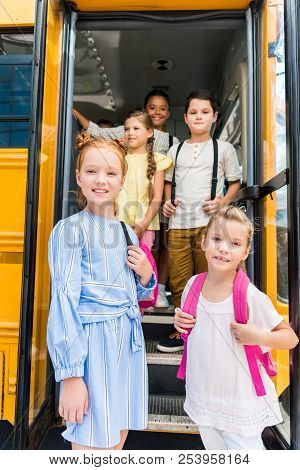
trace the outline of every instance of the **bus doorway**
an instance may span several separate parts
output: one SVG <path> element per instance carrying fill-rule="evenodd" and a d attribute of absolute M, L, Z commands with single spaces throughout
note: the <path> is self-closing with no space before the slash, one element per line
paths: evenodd
<path fill-rule="evenodd" d="M 243 184 L 251 189 L 240 196 L 246 201 L 250 215 L 260 215 L 261 220 L 267 220 L 267 212 L 261 212 L 261 203 L 268 205 L 270 196 L 261 193 L 263 203 L 254 200 L 258 187 L 268 182 L 272 177 L 261 180 L 262 154 L 273 138 L 269 132 L 265 132 L 263 144 L 260 129 L 263 124 L 262 110 L 266 118 L 275 119 L 267 103 L 259 98 L 264 81 L 264 93 L 270 89 L 271 81 L 264 68 L 259 66 L 261 59 L 258 55 L 263 41 L 265 62 L 275 59 L 268 55 L 267 17 L 269 5 L 262 10 L 191 12 L 117 12 L 87 13 L 65 12 L 56 19 L 58 35 L 55 28 L 47 30 L 53 34 L 52 48 L 48 56 L 49 66 L 53 66 L 54 81 L 50 77 L 44 88 L 48 93 L 48 101 L 43 104 L 45 122 L 49 105 L 51 109 L 51 147 L 44 138 L 44 153 L 50 147 L 51 176 L 48 197 L 39 216 L 44 228 L 40 244 L 43 249 L 31 263 L 44 266 L 36 282 L 35 292 L 41 291 L 42 310 L 36 310 L 34 319 L 37 323 L 36 337 L 41 339 L 39 349 L 33 357 L 33 366 L 31 372 L 26 363 L 19 367 L 19 377 L 29 379 L 33 369 L 46 364 L 46 319 L 48 308 L 49 275 L 47 266 L 46 241 L 52 226 L 59 220 L 75 212 L 73 169 L 76 156 L 73 152 L 72 121 L 72 108 L 78 108 L 89 120 L 106 119 L 121 125 L 124 114 L 132 108 L 143 104 L 144 95 L 154 87 L 161 87 L 171 96 L 172 113 L 167 130 L 184 140 L 187 135 L 182 119 L 184 98 L 192 88 L 206 87 L 217 93 L 221 108 L 221 116 L 214 135 L 229 141 L 235 145 L 243 172 Z M 150 379 L 150 413 L 148 429 L 152 430 L 191 433 L 197 430 L 184 414 L 182 408 L 184 388 L 175 378 L 180 355 L 158 355 L 155 346 L 161 335 L 168 331 L 172 322 L 172 312 L 157 312 L 145 316 L 143 324 L 147 345 L 147 356 Z M 269 281 L 265 284 L 266 275 L 262 268 L 263 258 L 266 268 L 272 259 L 271 252 L 264 258 L 271 234 L 275 254 L 277 238 L 274 228 L 267 233 L 264 244 L 258 233 L 250 266 L 251 277 L 263 291 L 271 284 L 272 270 L 268 270 Z M 31 417 L 32 444 L 38 448 L 50 424 L 49 415 L 44 412 L 42 396 L 32 410 Z M 288 383 L 289 371 L 286 358 L 277 357 L 283 365 L 275 382 L 283 404 L 283 393 L 289 397 Z M 270 448 L 276 448 L 278 441 L 288 446 L 287 439 L 281 439 L 282 429 L 266 438 Z M 33 399 L 38 397 L 38 380 L 30 385 L 30 394 Z M 284 253 L 286 231 L 279 229 L 278 238 Z M 294 299 L 293 327 L 298 322 L 295 288 Z M 23 410 L 19 407 L 16 419 L 22 419 L 24 410 L 30 404 L 25 401 Z M 297 422 L 294 414 L 292 439 L 296 435 Z M 293 373 L 293 391 L 298 378 L 298 370 Z M 297 395 L 294 391 L 293 410 L 297 404 Z M 26 438 L 21 440 L 19 448 L 26 446 Z M 55 51 L 55 65 L 52 61 L 51 51 Z M 63 37 L 63 44 L 55 42 L 58 37 Z M 51 374 L 47 371 L 48 385 L 52 379 Z M 49 174 L 43 172 L 44 184 Z M 22 327 L 23 336 L 30 330 Z M 52 394 L 46 404 L 52 405 Z M 288 207 L 292 207 L 288 192 Z M 288 180 L 281 180 L 284 188 Z M 283 296 L 287 293 L 284 287 L 281 291 Z M 52 173 L 55 154 L 56 166 Z M 29 335 L 26 347 L 32 341 Z M 286 397 L 283 406 L 288 409 Z M 286 304 L 281 314 L 286 314 Z M 23 432 L 28 438 L 28 428 Z M 64 35 L 59 34 L 64 26 Z M 55 109 L 59 103 L 59 114 Z M 38 237 L 42 233 L 39 226 Z"/>
<path fill-rule="evenodd" d="M 165 130 L 182 140 L 188 138 L 187 129 L 183 122 L 184 99 L 191 89 L 208 88 L 216 94 L 220 103 L 220 118 L 215 130 L 215 136 L 230 142 L 236 147 L 243 175 L 243 186 L 250 187 L 261 181 L 256 153 L 261 136 L 256 132 L 260 125 L 261 116 L 254 104 L 259 80 L 265 80 L 251 43 L 257 42 L 259 31 L 253 30 L 252 13 L 248 11 L 247 16 L 243 13 L 235 15 L 214 12 L 212 22 L 209 14 L 166 13 L 150 14 L 125 14 L 126 20 L 117 13 L 86 14 L 79 14 L 76 25 L 76 39 L 73 81 L 73 107 L 78 110 L 92 123 L 102 119 L 108 120 L 118 127 L 122 125 L 124 116 L 130 109 L 143 105 L 144 97 L 150 89 L 161 88 L 171 97 L 171 116 Z M 147 357 L 150 381 L 150 402 L 148 430 L 190 433 L 197 433 L 197 427 L 188 419 L 183 410 L 184 385 L 174 377 L 181 357 L 181 353 L 167 354 L 157 352 L 156 346 L 160 338 L 169 332 L 173 321 L 173 312 L 171 307 L 167 312 L 158 309 L 143 318 L 143 327 L 147 345 Z M 70 195 L 74 157 L 70 151 L 63 184 L 63 204 L 62 215 L 66 217 L 76 211 L 76 202 Z M 251 256 L 248 268 L 249 276 L 264 290 L 267 276 L 262 272 L 260 264 L 267 251 L 262 241 L 257 235 L 255 245 L 261 261 L 257 262 Z M 283 413 L 285 410 L 288 379 L 287 369 L 288 357 L 277 355 L 278 359 L 282 365 L 281 374 L 275 381 L 281 400 Z M 241 192 L 241 199 L 248 200 L 247 207 L 251 216 L 260 216 L 262 225 L 264 216 L 257 205 Z M 284 234 L 284 230 L 278 230 L 278 245 Z M 279 257 L 288 256 L 284 246 Z M 286 306 L 279 312 L 286 316 Z M 285 415 L 287 423 L 284 429 L 289 426 L 287 413 Z M 287 290 L 287 277 L 284 285 Z"/>
<path fill-rule="evenodd" d="M 215 135 L 234 144 L 243 173 L 243 182 L 246 186 L 249 169 L 247 165 L 248 140 L 252 138 L 248 130 L 248 86 L 252 84 L 251 73 L 249 81 L 248 64 L 249 45 L 247 41 L 247 21 L 244 12 L 232 12 L 184 13 L 124 13 L 78 14 L 74 36 L 76 34 L 73 72 L 68 81 L 73 84 L 73 93 L 67 101 L 86 118 L 87 123 L 96 123 L 104 119 L 112 123 L 113 127 L 102 130 L 104 138 L 119 137 L 119 129 L 127 112 L 138 106 L 143 106 L 145 94 L 154 89 L 161 89 L 169 95 L 171 103 L 171 114 L 165 130 L 182 141 L 188 138 L 188 129 L 183 120 L 185 99 L 191 90 L 205 88 L 215 93 L 220 103 L 220 118 L 215 131 Z M 157 343 L 172 332 L 174 307 L 166 309 L 155 309 L 150 314 L 144 313 L 143 328 L 146 341 L 150 394 L 148 430 L 179 433 L 197 433 L 197 426 L 188 418 L 183 409 L 185 390 L 183 382 L 175 377 L 182 353 L 162 353 L 157 350 Z M 62 184 L 63 188 L 62 217 L 67 217 L 77 211 L 74 175 L 76 152 L 70 145 L 64 155 L 65 169 Z M 78 126 L 69 110 L 68 138 L 73 140 Z"/>

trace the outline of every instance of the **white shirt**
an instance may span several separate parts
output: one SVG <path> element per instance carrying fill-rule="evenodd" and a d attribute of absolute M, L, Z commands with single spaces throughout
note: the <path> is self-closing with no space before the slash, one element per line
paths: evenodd
<path fill-rule="evenodd" d="M 266 391 L 266 396 L 258 397 L 256 393 L 250 373 L 243 345 L 237 343 L 230 329 L 230 323 L 235 321 L 232 295 L 222 302 L 214 303 L 206 301 L 200 293 L 197 309 L 196 323 L 188 339 L 186 386 L 186 398 L 184 409 L 194 422 L 202 426 L 209 426 L 246 437 L 260 434 L 265 427 L 283 422 L 274 385 L 262 366 L 260 366 L 261 375 Z M 268 297 L 250 283 L 247 294 L 247 299 L 249 311 L 249 320 L 266 331 L 270 331 L 279 324 L 282 320 Z M 187 284 L 182 297 L 183 307 L 187 292 L 195 276 Z M 264 348 L 264 352 L 269 348 Z"/>
<path fill-rule="evenodd" d="M 185 229 L 202 227 L 207 225 L 209 217 L 202 209 L 202 205 L 207 198 L 210 197 L 211 189 L 214 155 L 212 138 L 207 141 L 202 143 L 192 143 L 184 142 L 179 153 L 176 165 L 176 197 L 179 201 L 175 215 L 169 217 L 169 229 L 181 228 Z M 217 196 L 223 196 L 224 180 L 231 181 L 241 180 L 242 174 L 234 147 L 227 142 L 218 140 L 218 180 L 216 192 Z M 178 145 L 173 145 L 167 154 L 175 161 Z M 174 170 L 174 165 L 165 173 L 165 180 L 171 182 Z"/>

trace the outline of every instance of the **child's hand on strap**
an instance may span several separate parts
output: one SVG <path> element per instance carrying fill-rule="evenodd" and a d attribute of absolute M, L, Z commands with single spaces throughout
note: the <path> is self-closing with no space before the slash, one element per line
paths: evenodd
<path fill-rule="evenodd" d="M 166 200 L 163 206 L 163 215 L 166 217 L 171 217 L 171 216 L 176 214 L 176 208 L 178 204 L 178 199 L 175 198 L 174 202 L 174 206 L 171 202 L 171 200 Z"/>
<path fill-rule="evenodd" d="M 195 325 L 196 319 L 191 315 L 182 311 L 179 307 L 175 309 L 174 321 L 174 325 L 176 329 L 178 332 L 187 334 L 188 333 L 187 329 L 192 329 Z"/>
<path fill-rule="evenodd" d="M 153 273 L 153 269 L 151 264 L 146 255 L 142 249 L 138 247 L 133 245 L 134 246 L 128 246 L 128 252 L 127 265 L 140 276 L 140 282 L 145 288 L 149 282 L 151 278 Z"/>
<path fill-rule="evenodd" d="M 225 201 L 222 200 L 225 198 L 217 196 L 214 200 L 209 199 L 211 198 L 209 196 L 205 201 L 202 206 L 203 211 L 208 215 L 211 215 L 222 207 Z"/>
<path fill-rule="evenodd" d="M 258 327 L 253 323 L 249 322 L 246 324 L 240 324 L 236 322 L 232 322 L 231 327 L 233 334 L 237 342 L 244 345 L 264 345 L 265 340 L 267 332 Z"/>
<path fill-rule="evenodd" d="M 76 423 L 82 424 L 83 420 L 83 416 L 87 414 L 88 404 L 88 393 L 87 388 L 84 381 L 82 377 L 73 377 L 63 380 L 62 390 L 60 395 L 59 406 L 59 413 L 61 417 L 73 424 Z"/>

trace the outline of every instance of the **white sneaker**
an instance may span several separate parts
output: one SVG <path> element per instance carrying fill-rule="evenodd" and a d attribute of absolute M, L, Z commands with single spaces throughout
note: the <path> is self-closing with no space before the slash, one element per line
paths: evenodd
<path fill-rule="evenodd" d="M 154 307 L 159 308 L 167 308 L 169 307 L 169 303 L 167 298 L 165 290 L 160 290 L 158 294 L 157 300 L 155 305 L 154 306 Z"/>

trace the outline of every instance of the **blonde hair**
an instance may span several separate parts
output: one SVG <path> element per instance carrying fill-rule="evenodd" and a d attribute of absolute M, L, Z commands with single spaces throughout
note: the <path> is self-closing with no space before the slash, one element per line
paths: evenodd
<path fill-rule="evenodd" d="M 236 206 L 232 205 L 227 205 L 218 210 L 215 214 L 213 214 L 208 223 L 205 230 L 204 241 L 209 230 L 213 223 L 217 221 L 218 219 L 222 219 L 226 221 L 232 221 L 239 222 L 247 228 L 247 248 L 250 248 L 254 233 L 254 226 L 251 220 L 247 216 L 245 212 L 240 208 Z M 246 271 L 245 262 L 241 261 L 238 267 Z"/>
<path fill-rule="evenodd" d="M 76 140 L 76 144 L 79 151 L 76 163 L 76 169 L 80 172 L 84 159 L 85 155 L 90 148 L 106 148 L 110 150 L 118 157 L 121 164 L 122 178 L 126 175 L 127 171 L 127 167 L 126 154 L 127 148 L 123 142 L 118 140 L 107 140 L 100 138 L 94 138 L 86 131 L 77 135 Z M 83 194 L 81 188 L 77 188 L 77 201 L 80 209 L 84 209 L 87 204 L 87 199 Z"/>
<path fill-rule="evenodd" d="M 152 201 L 154 190 L 152 182 L 152 179 L 156 171 L 156 163 L 153 150 L 154 144 L 154 138 L 153 136 L 148 139 L 147 146 L 147 172 L 146 176 L 149 181 L 148 190 L 148 194 L 150 202 Z M 152 129 L 154 132 L 154 128 L 152 120 L 149 114 L 145 111 L 138 109 L 136 109 L 127 114 L 125 118 L 124 123 L 131 118 L 136 118 L 148 129 Z"/>

